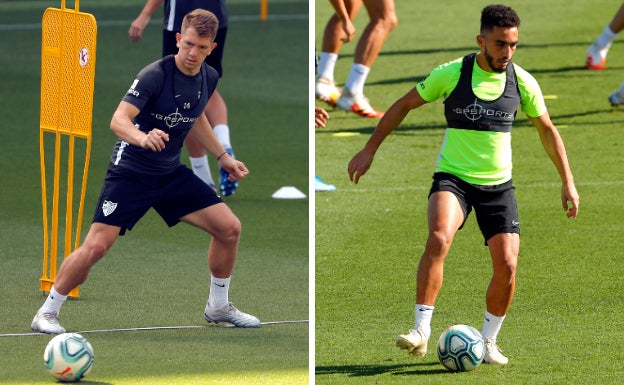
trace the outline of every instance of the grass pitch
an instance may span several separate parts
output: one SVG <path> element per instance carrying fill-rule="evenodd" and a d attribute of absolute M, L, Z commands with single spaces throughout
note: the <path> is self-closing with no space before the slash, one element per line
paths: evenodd
<path fill-rule="evenodd" d="M 271 1 L 268 21 L 260 22 L 257 1 L 228 0 L 230 23 L 224 59 L 224 77 L 218 86 L 228 104 L 232 141 L 236 155 L 250 168 L 250 177 L 241 182 L 235 195 L 225 199 L 243 223 L 243 233 L 229 298 L 241 309 L 259 316 L 262 321 L 308 320 L 308 302 L 309 200 L 274 200 L 270 195 L 284 185 L 308 191 L 308 96 L 306 89 L 309 60 L 306 44 L 308 38 L 307 1 Z M 45 298 L 39 291 L 43 248 L 39 164 L 39 83 L 41 48 L 40 19 L 46 7 L 61 7 L 46 1 L 0 1 L 0 28 L 4 36 L 0 44 L 0 93 L 3 115 L 0 125 L 1 164 L 4 188 L 0 194 L 0 280 L 3 292 L 0 310 L 0 334 L 29 332 L 32 317 Z M 266 325 L 253 331 L 211 327 L 187 330 L 136 331 L 86 334 L 94 348 L 96 357 L 93 369 L 83 383 L 104 384 L 308 384 L 309 323 Z M 66 302 L 60 318 L 69 331 L 159 326 L 206 325 L 202 314 L 210 283 L 206 259 L 209 238 L 199 230 L 182 224 L 170 229 L 152 211 L 129 233 L 121 238 L 105 258 L 95 266 L 88 281 L 81 288 L 80 298 Z M 93 120 L 93 144 L 83 229 L 88 228 L 115 138 L 108 127 L 112 114 L 135 75 L 145 65 L 161 56 L 161 10 L 157 13 L 145 32 L 143 42 L 133 46 L 126 32 L 145 2 L 141 0 L 81 1 L 80 10 L 94 14 L 99 24 Z M 54 381 L 43 367 L 43 351 L 50 336 L 0 337 L 0 384 L 46 384 Z M 213 175 L 219 177 L 214 160 Z"/>
<path fill-rule="evenodd" d="M 621 383 L 624 336 L 622 291 L 624 287 L 621 244 L 623 204 L 619 201 L 624 180 L 621 169 L 624 109 L 609 106 L 606 98 L 623 80 L 624 47 L 619 37 L 610 50 L 606 71 L 592 72 L 584 69 L 585 49 L 598 36 L 620 6 L 611 2 L 510 1 L 522 20 L 519 45 L 514 61 L 538 78 L 551 116 L 564 138 L 581 199 L 579 218 L 569 221 L 561 207 L 559 178 L 526 117 L 520 113 L 513 131 L 514 174 L 522 231 L 516 295 L 498 340 L 510 362 L 506 367 L 484 365 L 469 373 L 451 374 L 439 364 L 435 350 L 436 338 L 451 324 L 466 323 L 480 329 L 485 305 L 485 291 L 491 275 L 491 261 L 473 216 L 458 234 L 446 262 L 445 279 L 432 320 L 433 335 L 426 358 L 413 358 L 394 346 L 395 337 L 413 327 L 416 269 L 427 235 L 426 200 L 445 125 L 441 101 L 414 110 L 381 147 L 369 172 L 355 186 L 349 182 L 346 167 L 352 156 L 361 149 L 377 123 L 330 107 L 328 128 L 315 130 L 316 174 L 338 187 L 335 193 L 316 193 L 315 210 L 316 327 L 316 384 L 612 384 Z M 398 27 L 392 32 L 370 74 L 364 91 L 374 107 L 384 110 L 426 76 L 433 67 L 476 50 L 480 11 L 487 3 L 475 1 L 397 2 Z M 344 46 L 336 71 L 337 84 L 344 85 L 353 57 L 354 43 Z M 331 11 L 329 4 L 316 2 L 316 48 L 320 51 L 322 31 Z M 364 9 L 355 24 L 360 32 L 367 21 Z"/>

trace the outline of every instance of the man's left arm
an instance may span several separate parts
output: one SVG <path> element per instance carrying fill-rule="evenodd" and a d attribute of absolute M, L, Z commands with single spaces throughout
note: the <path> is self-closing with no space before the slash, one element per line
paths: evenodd
<path fill-rule="evenodd" d="M 567 212 L 567 216 L 575 218 L 578 214 L 579 202 L 579 196 L 575 186 L 573 175 L 570 168 L 564 143 L 557 129 L 552 122 L 548 113 L 548 111 L 537 117 L 529 117 L 530 120 L 537 129 L 543 146 L 556 168 L 562 181 L 562 185 L 561 198 L 563 207 Z"/>

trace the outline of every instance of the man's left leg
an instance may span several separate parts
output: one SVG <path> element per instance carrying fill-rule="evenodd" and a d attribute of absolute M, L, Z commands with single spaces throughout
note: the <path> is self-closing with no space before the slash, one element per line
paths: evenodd
<path fill-rule="evenodd" d="M 181 219 L 185 222 L 198 227 L 212 235 L 208 253 L 208 264 L 211 274 L 211 282 L 209 296 L 204 313 L 206 321 L 215 323 L 226 322 L 238 327 L 260 327 L 260 322 L 257 317 L 240 311 L 230 302 L 228 297 L 230 281 L 236 258 L 241 229 L 241 223 L 225 203 L 219 203 L 187 215 Z"/>
<path fill-rule="evenodd" d="M 485 313 L 482 333 L 486 346 L 486 355 L 484 361 L 488 363 L 507 364 L 508 360 L 501 352 L 496 343 L 497 337 L 506 314 L 511 304 L 515 289 L 515 277 L 520 243 L 519 234 L 515 233 L 500 233 L 490 238 L 487 242 L 489 247 L 493 265 L 493 275 L 486 293 L 486 299 L 487 309 Z"/>

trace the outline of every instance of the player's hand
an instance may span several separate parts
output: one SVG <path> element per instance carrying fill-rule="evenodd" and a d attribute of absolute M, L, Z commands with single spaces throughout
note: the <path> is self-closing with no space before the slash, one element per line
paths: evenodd
<path fill-rule="evenodd" d="M 231 181 L 240 180 L 246 177 L 249 173 L 249 171 L 244 164 L 244 163 L 232 157 L 228 154 L 224 154 L 218 162 L 221 167 L 229 173 L 228 180 Z"/>
<path fill-rule="evenodd" d="M 144 17 L 140 15 L 138 18 L 133 21 L 128 31 L 129 37 L 133 43 L 139 43 L 142 39 L 142 33 L 144 29 L 145 29 L 151 18 L 152 17 Z"/>
<path fill-rule="evenodd" d="M 576 218 L 578 213 L 579 205 L 579 195 L 573 182 L 568 183 L 564 183 L 562 186 L 561 196 L 562 204 L 564 209 L 567 213 L 567 218 Z"/>
<path fill-rule="evenodd" d="M 359 182 L 360 177 L 366 173 L 370 167 L 373 161 L 374 155 L 369 152 L 362 150 L 354 156 L 348 165 L 348 171 L 350 180 L 356 184 Z"/>
<path fill-rule="evenodd" d="M 324 128 L 326 127 L 326 123 L 329 118 L 329 115 L 327 111 L 320 107 L 315 107 L 315 127 L 320 127 Z"/>
<path fill-rule="evenodd" d="M 159 129 L 153 129 L 144 136 L 142 141 L 140 145 L 143 148 L 148 148 L 153 151 L 158 152 L 162 151 L 165 147 L 165 143 L 169 141 L 169 135 L 165 132 Z"/>
<path fill-rule="evenodd" d="M 342 27 L 343 30 L 345 34 L 341 39 L 342 42 L 347 43 L 353 40 L 353 39 L 355 35 L 356 31 L 355 27 L 350 19 L 348 19 L 343 22 Z"/>

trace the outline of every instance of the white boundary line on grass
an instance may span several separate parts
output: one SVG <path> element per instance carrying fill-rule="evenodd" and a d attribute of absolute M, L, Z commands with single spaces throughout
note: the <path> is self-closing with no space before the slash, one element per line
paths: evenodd
<path fill-rule="evenodd" d="M 77 331 L 74 333 L 82 334 L 105 333 L 125 332 L 134 331 L 144 331 L 167 330 L 194 329 L 199 329 L 215 327 L 215 324 L 210 324 L 206 325 L 199 325 L 177 326 L 166 326 L 144 327 L 109 329 Z M 5 337 L 15 337 L 38 336 L 50 336 L 50 334 L 32 332 L 30 333 L 14 333 L 0 334 L 0 338 Z M 273 325 L 286 324 L 305 323 L 309 323 L 309 320 L 287 320 L 285 321 L 277 321 L 261 322 L 261 325 Z"/>
<path fill-rule="evenodd" d="M 14 24 L 0 24 L 0 31 L 36 30 L 41 29 L 41 23 L 18 23 Z M 266 21 L 275 21 L 284 20 L 288 21 L 297 20 L 305 20 L 309 19 L 309 15 L 305 14 L 269 14 Z M 134 20 L 97 20 L 96 22 L 98 27 L 121 26 L 129 26 Z M 229 22 L 239 22 L 260 21 L 260 16 L 258 15 L 231 15 L 227 18 Z M 163 21 L 159 19 L 157 20 L 152 20 L 149 24 L 161 23 Z"/>

